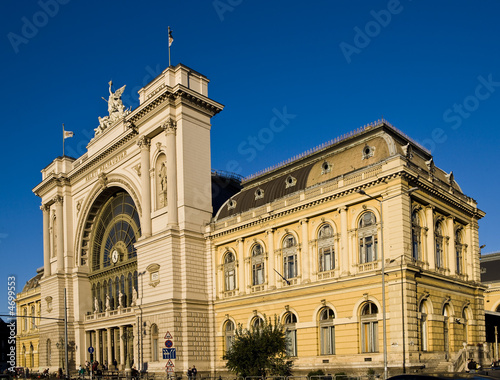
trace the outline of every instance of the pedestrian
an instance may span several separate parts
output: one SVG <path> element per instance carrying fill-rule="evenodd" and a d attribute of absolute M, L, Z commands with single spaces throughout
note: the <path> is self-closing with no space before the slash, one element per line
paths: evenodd
<path fill-rule="evenodd" d="M 468 372 L 473 373 L 477 372 L 476 371 L 476 365 L 475 361 L 471 358 L 470 358 L 467 365 Z"/>
<path fill-rule="evenodd" d="M 113 360 L 113 364 L 115 368 L 115 370 L 118 370 L 117 366 L 117 362 L 116 358 L 114 359 Z"/>
<path fill-rule="evenodd" d="M 196 380 L 197 372 L 197 370 L 195 366 L 193 364 L 191 371 L 192 376 L 192 380 Z"/>
<path fill-rule="evenodd" d="M 192 380 L 192 371 L 190 367 L 189 367 L 187 371 L 188 380 Z"/>

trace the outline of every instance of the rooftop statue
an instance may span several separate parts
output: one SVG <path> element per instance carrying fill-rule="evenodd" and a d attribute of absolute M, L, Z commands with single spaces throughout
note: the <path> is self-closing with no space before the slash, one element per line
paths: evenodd
<path fill-rule="evenodd" d="M 125 89 L 126 85 L 123 86 L 117 90 L 113 94 L 112 90 L 112 86 L 113 82 L 111 81 L 107 84 L 109 84 L 109 97 L 107 101 L 104 97 L 103 99 L 108 103 L 108 110 L 109 116 L 102 117 L 98 117 L 99 121 L 99 126 L 95 130 L 95 134 L 96 136 L 102 132 L 117 121 L 121 120 L 130 113 L 130 109 L 127 110 L 123 104 L 121 97 Z"/>

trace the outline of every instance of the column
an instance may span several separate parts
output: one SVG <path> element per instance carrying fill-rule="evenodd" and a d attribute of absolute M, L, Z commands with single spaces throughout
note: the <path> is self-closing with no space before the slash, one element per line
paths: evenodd
<path fill-rule="evenodd" d="M 48 277 L 51 275 L 50 256 L 50 228 L 49 224 L 50 220 L 50 207 L 45 204 L 40 207 L 42 211 L 43 215 L 43 242 L 44 264 L 44 277 Z"/>
<path fill-rule="evenodd" d="M 177 225 L 178 221 L 177 196 L 177 175 L 176 152 L 176 131 L 177 125 L 176 121 L 171 118 L 169 118 L 162 126 L 165 132 L 166 138 L 166 156 L 167 178 L 167 201 L 168 221 L 168 225 L 173 226 Z"/>
<path fill-rule="evenodd" d="M 339 258 L 341 275 L 347 275 L 349 272 L 349 260 L 348 237 L 348 231 L 347 212 L 348 208 L 346 206 L 339 208 L 340 216 L 340 253 Z"/>
<path fill-rule="evenodd" d="M 123 326 L 119 326 L 119 332 L 120 352 L 120 356 L 119 361 L 120 369 L 123 369 L 125 364 L 125 339 L 127 339 L 124 335 L 124 328 Z"/>
<path fill-rule="evenodd" d="M 108 367 L 109 369 L 112 364 L 112 360 L 113 358 L 112 351 L 112 336 L 113 330 L 112 328 L 108 328 L 106 329 L 107 335 L 107 357 Z"/>
<path fill-rule="evenodd" d="M 237 246 L 238 250 L 237 254 L 238 266 L 238 286 L 240 294 L 244 294 L 246 293 L 245 284 L 245 271 L 244 248 L 244 240 L 245 239 L 241 238 L 237 240 Z"/>
<path fill-rule="evenodd" d="M 267 236 L 268 254 L 267 269 L 268 281 L 268 285 L 270 289 L 275 289 L 276 287 L 275 267 L 276 263 L 275 264 L 274 241 L 274 230 L 269 228 L 266 232 Z"/>
<path fill-rule="evenodd" d="M 151 221 L 151 192 L 150 169 L 150 139 L 144 136 L 139 138 L 137 145 L 140 147 L 141 161 L 141 176 L 142 198 L 142 216 L 141 227 L 142 235 L 146 237 L 150 237 L 152 232 Z"/>
<path fill-rule="evenodd" d="M 427 259 L 429 264 L 429 268 L 435 269 L 435 247 L 434 238 L 435 240 L 434 231 L 434 222 L 433 207 L 431 206 L 425 207 L 426 223 L 428 227 L 427 236 L 427 250 Z"/>
<path fill-rule="evenodd" d="M 101 349 L 100 347 L 101 343 L 100 336 L 100 330 L 98 329 L 96 329 L 95 334 L 96 338 L 95 339 L 95 360 L 101 362 Z"/>
<path fill-rule="evenodd" d="M 448 217 L 446 220 L 448 236 L 448 242 L 447 246 L 448 250 L 448 267 L 450 271 L 450 275 L 454 276 L 457 272 L 455 245 L 454 222 L 453 217 Z"/>
<path fill-rule="evenodd" d="M 308 219 L 307 218 L 300 220 L 301 230 L 301 236 L 302 244 L 301 255 L 302 263 L 301 274 L 303 282 L 310 282 L 310 260 L 309 255 L 308 224 Z"/>
<path fill-rule="evenodd" d="M 56 206 L 57 235 L 57 272 L 64 271 L 64 253 L 63 226 L 64 222 L 63 221 L 63 196 L 56 196 L 54 199 Z"/>

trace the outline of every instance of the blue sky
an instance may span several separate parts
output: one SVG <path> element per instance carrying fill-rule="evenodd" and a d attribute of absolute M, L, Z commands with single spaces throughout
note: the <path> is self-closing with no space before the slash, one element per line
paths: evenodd
<path fill-rule="evenodd" d="M 498 47 L 500 2 L 492 0 L 478 2 L 457 0 L 323 1 L 264 0 L 108 1 L 55 0 L 23 1 L 3 0 L 0 5 L 1 105 L 2 109 L 0 151 L 4 179 L 0 192 L 0 312 L 6 311 L 7 276 L 16 276 L 17 292 L 43 263 L 41 202 L 31 191 L 41 180 L 40 170 L 62 153 L 61 123 L 76 136 L 66 140 L 66 155 L 82 155 L 100 116 L 107 115 L 107 104 L 100 98 L 108 95 L 108 81 L 113 80 L 115 89 L 127 84 L 123 101 L 134 109 L 138 104 L 137 90 L 168 66 L 167 25 L 173 29 L 172 64 L 183 63 L 210 78 L 209 97 L 225 105 L 225 109 L 212 119 L 212 168 L 249 175 L 382 117 L 432 151 L 436 165 L 448 172 L 453 170 L 456 181 L 487 215 L 480 223 L 480 244 L 487 244 L 483 252 L 500 251 L 495 220 L 500 211 L 498 199 L 499 173 L 495 159 L 500 138 L 500 51 Z M 288 114 L 286 128 L 269 134 L 269 123 L 277 113 Z"/>

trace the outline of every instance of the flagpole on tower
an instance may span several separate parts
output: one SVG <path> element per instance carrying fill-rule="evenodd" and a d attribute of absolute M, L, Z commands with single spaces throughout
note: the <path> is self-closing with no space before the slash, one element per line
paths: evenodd
<path fill-rule="evenodd" d="M 169 64 L 169 68 L 171 65 L 171 52 L 170 48 L 173 42 L 172 29 L 171 31 L 170 26 L 168 26 L 168 46 Z"/>
<path fill-rule="evenodd" d="M 64 127 L 64 123 L 62 124 L 63 136 L 63 158 L 65 155 L 65 140 L 66 138 L 70 138 L 74 136 L 74 133 L 71 131 L 65 131 Z"/>
<path fill-rule="evenodd" d="M 63 137 L 63 158 L 65 155 L 65 138 L 64 123 L 62 123 Z"/>

